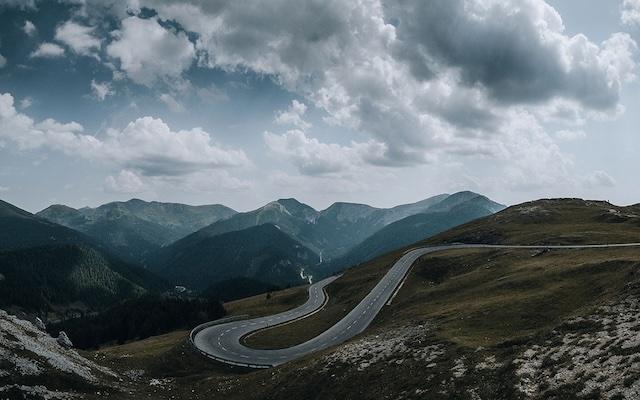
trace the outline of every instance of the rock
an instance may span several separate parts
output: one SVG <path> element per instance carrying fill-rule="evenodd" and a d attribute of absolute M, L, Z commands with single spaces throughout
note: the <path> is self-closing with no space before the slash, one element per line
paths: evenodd
<path fill-rule="evenodd" d="M 46 331 L 46 326 L 42 320 L 38 317 L 36 317 L 35 322 L 36 323 L 34 323 L 37 328 L 42 331 Z"/>
<path fill-rule="evenodd" d="M 57 339 L 58 344 L 65 348 L 69 349 L 74 347 L 73 344 L 67 335 L 64 331 L 61 331 Z"/>

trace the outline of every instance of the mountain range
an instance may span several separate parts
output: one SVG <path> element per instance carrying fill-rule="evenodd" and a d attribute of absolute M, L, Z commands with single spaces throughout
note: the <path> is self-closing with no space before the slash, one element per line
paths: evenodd
<path fill-rule="evenodd" d="M 252 211 L 238 212 L 222 205 L 193 206 L 137 200 L 110 203 L 97 207 L 76 209 L 62 205 L 53 205 L 34 215 L 4 202 L 0 203 L 0 263 L 0 300 L 3 304 L 24 303 L 40 309 L 53 309 L 79 301 L 86 309 L 97 309 L 147 291 L 164 290 L 168 284 L 184 286 L 216 297 L 215 291 L 224 291 L 219 298 L 234 298 L 245 291 L 242 282 L 250 282 L 250 293 L 304 283 L 352 266 L 391 250 L 426 238 L 449 228 L 501 210 L 504 206 L 472 191 L 434 196 L 418 202 L 389 208 L 378 208 L 363 204 L 339 202 L 319 211 L 292 198 L 276 200 Z M 21 287 L 17 282 L 30 282 Z"/>
<path fill-rule="evenodd" d="M 235 215 L 236 211 L 220 204 L 195 206 L 173 203 L 147 202 L 137 199 L 133 199 L 125 202 L 111 202 L 95 208 L 87 207 L 76 209 L 63 205 L 53 205 L 37 213 L 42 218 L 87 234 L 119 254 L 124 259 L 144 265 L 147 257 L 159 248 L 217 221 Z"/>
<path fill-rule="evenodd" d="M 233 269 L 233 277 L 242 276 L 262 280 L 263 276 L 245 273 L 248 254 L 253 254 L 251 263 L 256 263 L 261 253 L 267 254 L 276 251 L 273 247 L 278 242 L 256 237 L 255 227 L 270 225 L 278 230 L 280 239 L 287 237 L 286 246 L 279 245 L 277 253 L 286 257 L 278 261 L 294 267 L 289 276 L 297 275 L 297 283 L 305 282 L 307 276 L 325 276 L 400 246 L 423 239 L 454 226 L 502 210 L 504 206 L 475 193 L 466 191 L 450 195 L 446 194 L 435 196 L 419 202 L 386 209 L 351 203 L 335 203 L 326 209 L 319 211 L 294 199 L 280 199 L 250 212 L 240 213 L 214 223 L 159 250 L 150 262 L 150 268 L 172 282 L 188 282 L 187 277 L 199 276 L 198 286 L 202 286 L 204 282 L 213 283 L 227 278 L 228 274 L 212 273 L 221 269 Z M 217 265 L 215 260 L 226 260 L 230 259 L 230 251 L 238 262 L 230 265 Z M 276 230 L 263 228 L 263 232 L 274 234 Z M 304 249 L 304 257 L 300 258 L 300 249 Z M 265 283 L 278 284 L 265 279 Z M 211 272 L 203 275 L 204 270 Z"/>

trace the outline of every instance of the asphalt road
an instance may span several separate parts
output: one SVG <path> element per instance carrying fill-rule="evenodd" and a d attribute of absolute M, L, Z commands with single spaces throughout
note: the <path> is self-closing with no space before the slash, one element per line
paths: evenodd
<path fill-rule="evenodd" d="M 640 243 L 618 244 L 559 246 L 526 246 L 504 245 L 458 244 L 418 248 L 407 251 L 390 269 L 378 283 L 356 307 L 343 318 L 323 333 L 308 341 L 290 348 L 269 350 L 252 349 L 241 344 L 240 338 L 252 332 L 309 316 L 322 308 L 327 300 L 323 288 L 338 277 L 331 277 L 309 286 L 309 297 L 306 303 L 294 309 L 275 315 L 247 320 L 229 322 L 204 328 L 193 335 L 193 341 L 196 348 L 206 355 L 221 362 L 258 368 L 266 368 L 278 365 L 317 351 L 339 344 L 353 337 L 366 329 L 386 303 L 390 301 L 412 265 L 417 259 L 428 253 L 450 249 L 469 248 L 534 249 L 576 249 L 622 247 L 631 247 L 640 246 Z"/>

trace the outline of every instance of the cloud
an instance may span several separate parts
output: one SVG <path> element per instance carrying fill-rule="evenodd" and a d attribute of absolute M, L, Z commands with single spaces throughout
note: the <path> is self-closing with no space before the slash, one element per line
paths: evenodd
<path fill-rule="evenodd" d="M 30 57 L 35 58 L 35 57 L 50 58 L 60 57 L 64 55 L 64 49 L 60 46 L 56 44 L 47 42 L 44 42 L 39 45 L 39 47 L 30 54 Z"/>
<path fill-rule="evenodd" d="M 9 8 L 18 8 L 23 10 L 32 9 L 36 9 L 36 0 L 0 0 L 0 8 L 4 7 Z"/>
<path fill-rule="evenodd" d="M 25 34 L 29 36 L 35 36 L 37 33 L 37 29 L 33 23 L 29 20 L 25 20 L 25 22 L 22 29 Z"/>
<path fill-rule="evenodd" d="M 632 26 L 636 26 L 640 25 L 640 0 L 623 0 L 621 11 L 621 22 L 626 25 Z"/>
<path fill-rule="evenodd" d="M 61 123 L 49 118 L 39 122 L 15 110 L 13 95 L 6 93 L 0 95 L 0 139 L 15 143 L 19 149 L 24 150 L 43 148 L 60 151 L 72 156 L 95 160 L 137 173 L 142 176 L 159 177 L 176 177 L 190 174 L 204 170 L 214 170 L 248 165 L 249 161 L 243 151 L 224 147 L 214 142 L 209 134 L 200 128 L 174 131 L 162 120 L 149 117 L 143 117 L 131 122 L 122 130 L 108 129 L 105 138 L 99 138 L 84 132 L 84 128 L 76 122 Z"/>
<path fill-rule="evenodd" d="M 100 49 L 101 44 L 101 40 L 93 35 L 94 28 L 81 25 L 72 21 L 68 21 L 56 28 L 55 37 L 56 40 L 65 44 L 71 48 L 76 54 L 85 55 L 95 54 L 95 51 Z"/>
<path fill-rule="evenodd" d="M 5 186 L 0 186 L 0 193 L 4 193 L 10 191 L 10 188 Z"/>
<path fill-rule="evenodd" d="M 105 98 L 114 94 L 114 92 L 111 87 L 111 86 L 108 82 L 104 82 L 100 83 L 92 79 L 90 85 L 93 96 L 98 100 L 101 101 L 105 100 Z"/>
<path fill-rule="evenodd" d="M 278 112 L 275 119 L 275 123 L 282 125 L 291 125 L 296 127 L 302 130 L 305 130 L 311 127 L 311 124 L 304 120 L 303 117 L 308 107 L 305 104 L 294 99 L 288 109 L 283 111 Z"/>
<path fill-rule="evenodd" d="M 318 175 L 347 172 L 352 169 L 380 156 L 384 153 L 384 145 L 376 142 L 360 143 L 353 142 L 347 146 L 331 143 L 324 143 L 315 138 L 308 137 L 302 130 L 291 130 L 281 135 L 265 132 L 263 136 L 265 143 L 271 152 L 284 158 L 295 165 L 300 172 L 306 175 Z"/>
<path fill-rule="evenodd" d="M 7 60 L 1 53 L 0 55 L 0 68 L 2 68 L 7 65 Z"/>
<path fill-rule="evenodd" d="M 452 0 L 432 2 L 411 1 L 392 6 L 390 16 L 401 21 L 396 32 L 399 40 L 394 45 L 395 52 L 410 65 L 413 76 L 420 80 L 431 79 L 431 75 L 438 75 L 442 69 L 456 68 L 460 75 L 461 84 L 469 86 L 482 85 L 490 96 L 498 101 L 510 103 L 533 103 L 559 97 L 571 99 L 588 108 L 611 108 L 618 102 L 621 83 L 629 80 L 634 64 L 629 54 L 636 46 L 627 34 L 616 34 L 599 46 L 581 34 L 571 37 L 565 35 L 561 16 L 550 6 L 542 1 L 474 1 Z M 459 27 L 452 31 L 451 26 Z"/>
<path fill-rule="evenodd" d="M 180 103 L 172 96 L 169 94 L 165 93 L 160 95 L 159 99 L 172 111 L 177 113 L 182 112 L 186 111 L 185 110 L 184 106 Z"/>
<path fill-rule="evenodd" d="M 143 19 L 133 16 L 123 20 L 121 29 L 111 33 L 116 39 L 107 46 L 107 54 L 111 57 L 119 60 L 121 69 L 135 82 L 144 85 L 149 86 L 158 80 L 166 78 L 177 78 L 192 65 L 195 55 L 194 46 L 183 32 L 173 32 L 161 26 L 156 19 Z"/>
<path fill-rule="evenodd" d="M 601 170 L 597 170 L 585 177 L 584 182 L 585 186 L 590 187 L 614 187 L 616 183 L 614 179 L 606 172 Z"/>
<path fill-rule="evenodd" d="M 584 138 L 585 138 L 587 133 L 582 130 L 568 130 L 564 129 L 566 130 L 560 130 L 555 133 L 555 136 L 559 139 L 563 141 L 572 141 Z"/>
<path fill-rule="evenodd" d="M 146 188 L 140 177 L 135 174 L 134 172 L 126 170 L 122 170 L 115 176 L 109 175 L 105 180 L 105 186 L 109 192 L 128 194 L 140 193 Z"/>
<path fill-rule="evenodd" d="M 595 43 L 582 34 L 571 36 L 566 33 L 562 19 L 555 9 L 542 0 L 508 1 L 455 0 L 426 2 L 415 0 L 396 2 L 365 0 L 358 2 L 329 1 L 308 3 L 291 0 L 277 0 L 254 6 L 231 1 L 208 2 L 144 1 L 140 3 L 156 10 L 161 18 L 174 20 L 187 30 L 198 35 L 196 46 L 199 66 L 229 70 L 248 70 L 272 77 L 285 88 L 304 97 L 308 103 L 325 112 L 328 123 L 368 135 L 383 153 L 369 159 L 374 165 L 403 166 L 424 164 L 448 154 L 504 160 L 522 152 L 517 146 L 535 142 L 540 136 L 522 130 L 523 140 L 512 140 L 509 130 L 514 124 L 513 118 L 524 115 L 545 130 L 544 124 L 551 118 L 561 125 L 606 115 L 619 115 L 620 88 L 635 78 L 635 60 L 636 44 L 628 34 L 615 33 L 602 43 Z M 301 113 L 292 106 L 281 118 L 303 129 Z M 546 159 L 556 154 L 556 150 L 540 147 Z M 509 146 L 500 145 L 501 139 L 511 142 Z M 554 141 L 547 134 L 543 141 Z"/>
<path fill-rule="evenodd" d="M 29 108 L 33 104 L 33 100 L 29 97 L 25 97 L 20 101 L 19 106 L 21 109 L 25 109 Z"/>

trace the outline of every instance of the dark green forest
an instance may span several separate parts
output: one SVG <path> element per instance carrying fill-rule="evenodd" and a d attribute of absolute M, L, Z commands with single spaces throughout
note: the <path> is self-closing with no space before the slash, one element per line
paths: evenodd
<path fill-rule="evenodd" d="M 137 340 L 173 331 L 179 329 L 190 329 L 199 324 L 223 317 L 226 313 L 222 303 L 214 299 L 168 297 L 154 294 L 149 294 L 136 299 L 127 301 L 97 315 L 72 319 L 51 325 L 48 329 L 52 335 L 57 335 L 59 331 L 65 331 L 77 348 L 84 349 L 94 349 L 104 344 L 116 343 L 120 344 L 133 340 Z"/>

